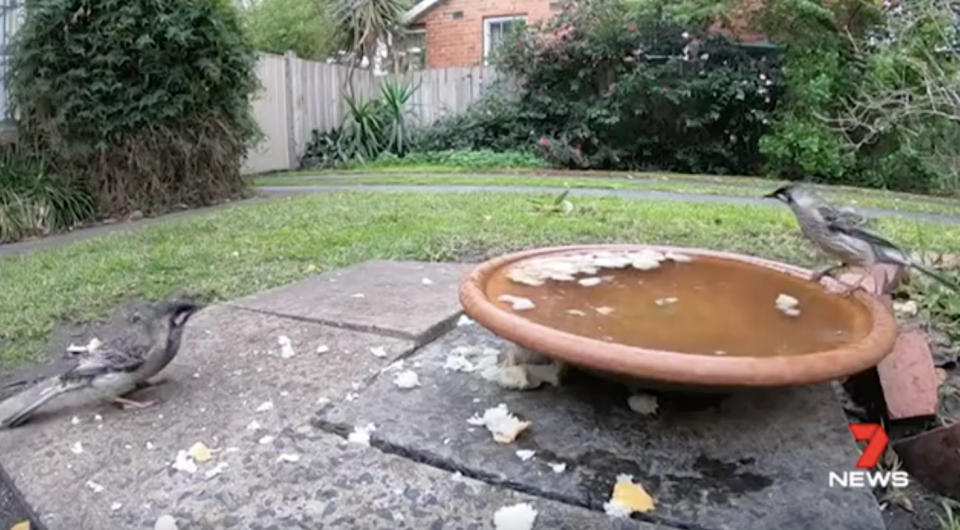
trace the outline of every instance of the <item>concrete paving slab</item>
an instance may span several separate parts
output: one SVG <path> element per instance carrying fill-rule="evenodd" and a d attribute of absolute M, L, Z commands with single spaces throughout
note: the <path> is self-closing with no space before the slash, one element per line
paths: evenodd
<path fill-rule="evenodd" d="M 0 467 L 0 528 L 6 529 L 13 528 L 18 524 L 22 525 L 25 522 L 29 523 L 30 527 L 35 530 L 42 530 L 41 524 L 32 509 L 27 503 L 20 492 L 15 486 L 12 480 L 4 470 Z"/>
<path fill-rule="evenodd" d="M 371 331 L 414 340 L 421 344 L 435 337 L 441 329 L 438 324 L 449 322 L 461 312 L 457 295 L 460 278 L 474 267 L 466 264 L 381 261 L 371 261 L 352 267 L 321 274 L 303 281 L 235 301 L 232 305 L 259 311 L 364 331 Z"/>
<path fill-rule="evenodd" d="M 851 490 L 828 487 L 828 472 L 853 470 L 859 453 L 849 434 L 845 417 L 829 385 L 747 391 L 724 396 L 659 395 L 659 412 L 645 417 L 628 409 L 626 388 L 576 372 L 561 388 L 546 387 L 535 391 L 508 391 L 493 385 L 474 373 L 444 372 L 445 356 L 459 346 L 505 348 L 507 344 L 476 324 L 460 327 L 418 351 L 406 364 L 416 363 L 422 387 L 401 392 L 388 377 L 379 378 L 353 402 L 334 404 L 317 417 L 317 427 L 344 432 L 353 425 L 373 422 L 379 427 L 372 437 L 375 446 L 493 483 L 600 511 L 619 473 L 632 474 L 655 498 L 658 506 L 648 519 L 667 525 L 696 529 L 785 529 L 840 528 L 852 530 L 883 529 L 883 522 L 876 502 L 869 489 Z M 469 416 L 502 403 L 533 426 L 511 445 L 496 444 L 485 429 L 468 425 Z M 523 461 L 514 452 L 520 448 L 536 451 L 533 460 Z M 566 463 L 566 471 L 555 474 L 549 464 Z"/>
<path fill-rule="evenodd" d="M 138 399 L 159 399 L 159 404 L 148 410 L 124 412 L 109 407 L 55 408 L 23 427 L 0 433 L 0 453 L 19 486 L 49 529 L 91 530 L 152 528 L 159 516 L 171 515 L 182 529 L 248 528 L 253 529 L 492 529 L 492 516 L 500 507 L 526 501 L 540 512 L 535 529 L 619 529 L 652 530 L 664 527 L 627 520 L 611 521 L 603 514 L 495 486 L 357 444 L 347 444 L 342 437 L 310 427 L 311 416 L 330 398 L 334 404 L 357 398 L 373 376 L 412 348 L 412 342 L 350 331 L 217 305 L 200 312 L 191 323 L 181 354 L 165 373 L 170 382 L 137 394 Z M 192 461 L 198 467 L 194 473 L 173 467 L 179 452 L 188 450 L 198 441 L 213 449 L 209 461 Z M 288 336 L 294 355 L 285 357 L 277 337 Z M 389 354 L 386 358 L 375 357 L 370 348 L 382 348 Z"/>
<path fill-rule="evenodd" d="M 284 429 L 306 425 L 320 398 L 336 400 L 351 399 L 377 371 L 412 349 L 413 342 L 360 333 L 215 305 L 200 312 L 191 320 L 180 354 L 164 373 L 168 383 L 133 395 L 138 400 L 159 400 L 156 406 L 139 411 L 121 411 L 112 406 L 53 406 L 23 427 L 0 433 L 0 455 L 15 483 L 50 528 L 92 529 L 117 528 L 116 521 L 136 521 L 139 526 L 157 517 L 159 508 L 176 506 L 183 487 L 198 478 L 185 477 L 169 468 L 179 450 L 186 450 L 199 441 L 213 448 L 239 447 L 243 450 L 231 458 L 246 458 L 265 436 L 276 436 Z M 295 356 L 284 359 L 278 339 L 282 335 L 289 337 Z M 380 358 L 371 353 L 371 347 L 384 349 L 388 357 Z M 263 445 L 280 453 L 282 441 Z M 316 354 L 318 346 L 329 347 L 328 353 Z M 261 428 L 254 430 L 246 428 L 255 420 Z M 113 503 L 124 505 L 111 511 Z"/>

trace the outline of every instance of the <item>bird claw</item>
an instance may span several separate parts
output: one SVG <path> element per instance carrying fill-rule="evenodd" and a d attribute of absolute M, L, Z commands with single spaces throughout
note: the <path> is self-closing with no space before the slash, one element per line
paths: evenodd
<path fill-rule="evenodd" d="M 137 383 L 137 390 L 162 385 L 168 382 L 168 379 L 165 377 L 158 377 L 156 378 L 150 379 L 143 381 Z"/>
<path fill-rule="evenodd" d="M 139 402 L 139 401 L 119 397 L 114 399 L 114 403 L 120 406 L 124 410 L 138 410 L 148 408 L 156 405 L 156 401 Z"/>
<path fill-rule="evenodd" d="M 837 265 L 829 265 L 816 268 L 811 274 L 810 280 L 818 284 L 822 278 L 828 274 L 839 268 Z"/>

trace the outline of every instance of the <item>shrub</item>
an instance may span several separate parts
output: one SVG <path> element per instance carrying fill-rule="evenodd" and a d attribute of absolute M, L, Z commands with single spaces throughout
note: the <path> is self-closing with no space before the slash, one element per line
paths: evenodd
<path fill-rule="evenodd" d="M 479 150 L 488 149 L 499 152 L 513 150 L 528 150 L 532 152 L 538 136 L 536 129 L 542 120 L 542 115 L 529 111 L 504 87 L 493 87 L 481 99 L 469 106 L 465 113 L 441 118 L 429 127 L 418 129 L 413 134 L 413 150 L 419 152 L 431 152 L 455 150 Z"/>
<path fill-rule="evenodd" d="M 322 0 L 259 0 L 243 13 L 244 28 L 256 50 L 281 54 L 291 50 L 301 58 L 313 60 L 325 60 L 336 47 L 337 41 L 336 26 L 331 13 L 332 7 Z"/>
<path fill-rule="evenodd" d="M 775 107 L 780 89 L 777 57 L 755 57 L 722 37 L 704 38 L 695 52 L 686 48 L 685 32 L 698 35 L 706 34 L 704 27 L 686 26 L 651 2 L 634 9 L 617 0 L 596 0 L 569 5 L 562 13 L 538 27 L 520 30 L 501 46 L 495 58 L 498 69 L 518 84 L 517 98 L 495 96 L 476 105 L 466 115 L 441 122 L 422 135 L 419 145 L 434 148 L 538 149 L 549 161 L 562 166 L 613 169 L 655 168 L 682 171 L 726 173 L 749 173 L 761 169 L 761 159 L 757 144 Z"/>
<path fill-rule="evenodd" d="M 102 213 L 113 214 L 139 209 L 148 212 L 162 210 L 177 204 L 199 205 L 240 194 L 245 188 L 239 170 L 248 148 L 257 136 L 257 128 L 251 116 L 249 98 L 258 85 L 254 70 L 255 55 L 243 38 L 236 9 L 225 0 L 102 0 L 94 3 L 81 0 L 39 0 L 30 4 L 24 24 L 18 32 L 11 67 L 10 91 L 19 115 L 23 144 L 45 160 L 56 174 L 75 179 L 89 190 L 97 200 Z"/>
<path fill-rule="evenodd" d="M 911 191 L 950 193 L 960 192 L 960 103 L 960 80 L 958 34 L 951 9 L 946 3 L 924 0 L 883 6 L 852 0 L 842 0 L 821 5 L 818 0 L 767 0 L 757 20 L 773 39 L 787 46 L 785 75 L 789 94 L 775 116 L 775 125 L 760 143 L 771 173 L 788 177 Z"/>
<path fill-rule="evenodd" d="M 411 152 L 402 157 L 389 153 L 382 155 L 372 162 L 365 164 L 347 165 L 352 168 L 397 168 L 423 166 L 437 166 L 445 168 L 478 170 L 483 169 L 511 169 L 548 167 L 547 163 L 536 155 L 530 152 L 514 151 L 497 152 L 487 149 L 479 150 L 451 150 L 443 151 Z"/>
<path fill-rule="evenodd" d="M 340 127 L 324 133 L 315 130 L 311 132 L 312 136 L 300 161 L 300 168 L 323 167 L 334 167 L 351 162 L 363 163 L 372 161 L 386 153 L 403 155 L 410 149 L 412 112 L 408 104 L 418 88 L 406 81 L 388 78 L 381 83 L 378 97 L 366 101 L 346 94 L 342 99 L 348 108 Z"/>
<path fill-rule="evenodd" d="M 340 129 L 336 128 L 328 131 L 322 132 L 315 129 L 311 131 L 311 139 L 308 143 L 304 153 L 299 162 L 300 169 L 314 168 L 322 169 L 338 167 L 342 162 L 340 156 L 339 143 L 340 145 Z"/>
<path fill-rule="evenodd" d="M 67 229 L 92 218 L 95 212 L 95 202 L 83 187 L 48 173 L 40 162 L 13 151 L 0 152 L 0 243 L 6 243 L 27 237 L 44 235 L 56 230 Z"/>

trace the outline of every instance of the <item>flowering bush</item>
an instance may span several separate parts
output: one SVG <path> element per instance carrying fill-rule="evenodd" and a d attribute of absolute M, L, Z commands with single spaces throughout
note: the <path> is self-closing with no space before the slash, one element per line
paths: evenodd
<path fill-rule="evenodd" d="M 480 147 L 494 147 L 504 135 L 535 149 L 555 165 L 584 168 L 631 169 L 653 168 L 679 171 L 725 173 L 755 173 L 762 168 L 757 146 L 780 94 L 780 76 L 776 56 L 755 57 L 721 37 L 707 37 L 704 27 L 688 27 L 648 2 L 637 8 L 616 0 L 593 0 L 568 4 L 561 14 L 538 27 L 524 28 L 507 39 L 493 59 L 500 70 L 515 81 L 520 93 L 507 112 L 489 120 L 482 136 L 491 143 Z M 512 126 L 501 134 L 490 134 L 491 129 L 505 122 Z"/>

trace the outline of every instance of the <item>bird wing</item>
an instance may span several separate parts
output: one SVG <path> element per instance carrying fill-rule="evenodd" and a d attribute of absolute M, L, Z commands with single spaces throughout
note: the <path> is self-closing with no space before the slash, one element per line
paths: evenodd
<path fill-rule="evenodd" d="M 884 262 L 908 266 L 913 265 L 912 261 L 906 253 L 894 243 L 878 235 L 858 227 L 840 222 L 828 223 L 829 229 L 834 232 L 843 234 L 865 242 L 871 246 L 876 257 L 880 262 Z"/>
<path fill-rule="evenodd" d="M 113 345 L 107 345 L 99 348 L 93 353 L 83 357 L 79 360 L 76 366 L 64 375 L 65 378 L 76 378 L 92 377 L 110 372 L 128 372 L 136 370 L 144 363 L 144 356 L 147 351 L 147 347 L 136 345 L 131 345 L 125 348 L 120 348 Z"/>
<path fill-rule="evenodd" d="M 857 227 L 865 224 L 866 220 L 864 217 L 852 211 L 841 210 L 828 206 L 821 206 L 816 209 L 827 224 L 835 224 L 847 227 Z"/>

